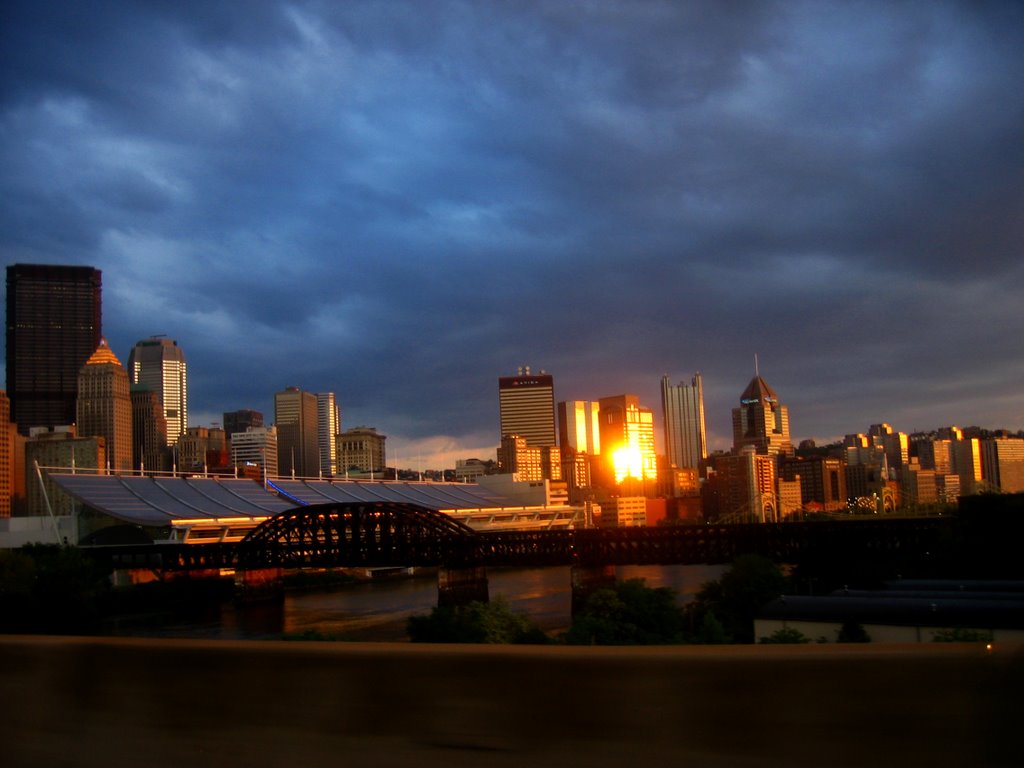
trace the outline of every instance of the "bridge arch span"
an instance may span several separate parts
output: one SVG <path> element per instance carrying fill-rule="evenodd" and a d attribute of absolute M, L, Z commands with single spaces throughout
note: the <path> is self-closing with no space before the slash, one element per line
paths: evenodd
<path fill-rule="evenodd" d="M 267 519 L 247 535 L 238 545 L 239 564 L 240 568 L 365 567 L 396 567 L 436 565 L 459 566 L 476 564 L 481 559 L 475 531 L 435 509 L 404 502 L 377 501 L 373 502 L 339 502 L 305 506 L 285 511 Z"/>

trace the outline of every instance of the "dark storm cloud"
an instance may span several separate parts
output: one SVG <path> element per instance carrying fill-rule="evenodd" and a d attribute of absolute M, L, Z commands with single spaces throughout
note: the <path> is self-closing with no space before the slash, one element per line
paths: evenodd
<path fill-rule="evenodd" d="M 164 332 L 179 340 L 190 359 L 192 410 L 207 419 L 239 406 L 271 410 L 271 394 L 287 384 L 339 392 L 345 424 L 369 423 L 426 452 L 489 450 L 496 441 L 496 378 L 525 363 L 554 373 L 558 399 L 593 398 L 632 390 L 657 409 L 659 376 L 704 372 L 709 427 L 725 446 L 730 409 L 761 358 L 761 371 L 790 406 L 795 434 L 828 437 L 887 419 L 903 430 L 955 422 L 1024 427 L 1020 248 L 1024 238 L 1024 11 L 1016 3 L 667 3 L 554 3 L 6 3 L 0 33 L 1 244 L 7 261 L 89 263 L 104 269 L 106 333 L 122 357 L 140 336 Z"/>

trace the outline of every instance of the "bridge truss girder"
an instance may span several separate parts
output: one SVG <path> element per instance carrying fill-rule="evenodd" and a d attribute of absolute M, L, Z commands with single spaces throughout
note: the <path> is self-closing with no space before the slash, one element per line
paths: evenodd
<path fill-rule="evenodd" d="M 626 565 L 713 564 L 729 563 L 742 554 L 759 554 L 778 562 L 794 562 L 801 556 L 816 551 L 828 556 L 849 555 L 882 557 L 899 552 L 923 552 L 935 544 L 951 521 L 946 518 L 891 519 L 885 518 L 863 520 L 565 530 L 478 532 L 438 511 L 411 503 L 383 502 L 333 503 L 295 508 L 267 519 L 239 543 L 151 545 L 95 548 L 116 557 L 119 567 L 156 567 L 168 570 L 237 569 L 442 566 L 447 567 L 510 566 L 533 567 L 563 565 L 600 566 Z"/>
<path fill-rule="evenodd" d="M 434 565 L 477 565 L 479 558 L 474 531 L 463 524 L 435 510 L 430 510 L 413 503 L 383 502 L 332 503 L 301 507 L 275 515 L 253 530 L 238 546 L 238 567 L 242 569 L 268 567 L 294 568 L 313 567 L 400 567 Z"/>

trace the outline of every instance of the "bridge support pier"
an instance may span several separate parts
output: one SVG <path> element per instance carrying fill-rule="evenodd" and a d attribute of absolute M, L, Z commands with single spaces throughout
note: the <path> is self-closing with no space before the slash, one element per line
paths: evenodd
<path fill-rule="evenodd" d="M 575 616 L 581 613 L 590 595 L 599 590 L 613 586 L 616 579 L 616 573 L 615 566 L 597 565 L 599 566 L 573 565 L 571 569 L 571 614 Z"/>
<path fill-rule="evenodd" d="M 484 566 L 461 567 L 451 567 L 443 566 L 438 569 L 438 608 L 453 607 L 465 605 L 473 601 L 489 603 L 488 579 Z"/>
<path fill-rule="evenodd" d="M 237 598 L 241 601 L 248 603 L 279 599 L 283 597 L 284 593 L 282 568 L 267 568 L 265 569 L 237 570 L 235 577 L 235 590 Z"/>

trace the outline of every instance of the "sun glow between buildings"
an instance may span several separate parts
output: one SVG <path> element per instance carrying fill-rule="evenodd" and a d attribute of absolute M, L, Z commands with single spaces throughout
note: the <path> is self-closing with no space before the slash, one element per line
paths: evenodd
<path fill-rule="evenodd" d="M 642 456 L 639 448 L 632 446 L 625 446 L 614 451 L 612 459 L 613 463 L 615 482 L 620 483 L 627 477 L 632 477 L 638 479 L 642 478 L 643 468 Z"/>

